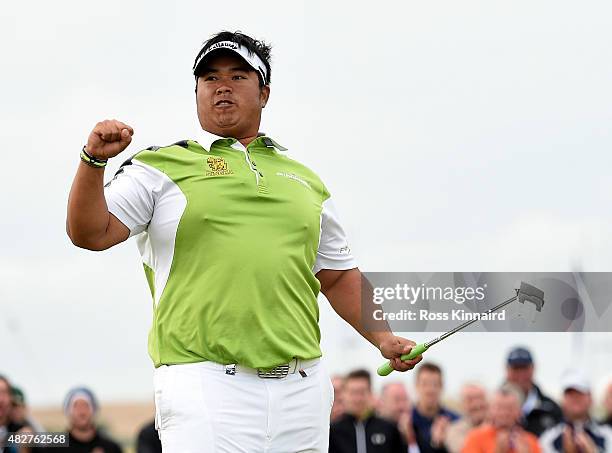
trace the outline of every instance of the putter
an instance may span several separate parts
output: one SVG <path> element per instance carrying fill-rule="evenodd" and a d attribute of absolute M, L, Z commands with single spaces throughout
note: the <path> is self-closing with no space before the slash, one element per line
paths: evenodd
<path fill-rule="evenodd" d="M 484 314 L 489 314 L 498 310 L 518 299 L 520 303 L 530 302 L 535 304 L 537 312 L 541 312 L 544 304 L 544 295 L 543 291 L 522 281 L 519 289 L 515 289 L 516 292 L 515 296 L 484 312 Z M 464 329 L 480 319 L 476 318 L 466 322 L 451 330 L 428 342 L 414 345 L 409 353 L 401 356 L 401 360 L 410 360 L 416 358 L 427 350 L 433 345 Z M 377 371 L 378 375 L 383 376 L 387 376 L 394 370 L 389 361 L 379 367 Z"/>

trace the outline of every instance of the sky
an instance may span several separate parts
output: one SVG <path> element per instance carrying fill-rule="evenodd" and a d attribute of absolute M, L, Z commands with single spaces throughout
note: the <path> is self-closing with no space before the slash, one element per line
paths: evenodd
<path fill-rule="evenodd" d="M 198 130 L 191 65 L 202 41 L 220 29 L 240 30 L 273 44 L 272 93 L 260 128 L 289 149 L 289 155 L 317 171 L 333 195 L 361 270 L 382 272 L 487 271 L 610 271 L 612 266 L 611 220 L 612 70 L 612 4 L 606 1 L 466 0 L 359 2 L 291 1 L 213 3 L 110 0 L 102 3 L 71 1 L 9 2 L 0 15 L 3 62 L 0 74 L 0 136 L 4 147 L 0 198 L 3 208 L 0 232 L 0 370 L 24 388 L 32 405 L 57 404 L 72 385 L 88 384 L 103 401 L 146 400 L 152 398 L 152 364 L 146 353 L 146 337 L 152 318 L 152 305 L 134 239 L 101 254 L 75 248 L 65 234 L 66 201 L 81 149 L 96 122 L 112 117 L 125 122 L 136 130 L 130 148 L 109 163 L 108 180 L 122 161 L 140 149 L 194 137 Z M 612 375 L 612 334 L 490 334 L 485 341 L 476 334 L 461 334 L 429 351 L 427 357 L 444 365 L 450 397 L 465 380 L 481 379 L 490 389 L 501 381 L 505 355 L 514 344 L 527 344 L 536 355 L 538 379 L 550 393 L 559 394 L 559 376 L 568 366 L 583 366 L 598 388 Z M 329 370 L 339 374 L 359 365 L 374 370 L 380 361 L 378 353 L 332 313 L 326 300 L 320 298 L 322 345 Z M 403 334 L 420 342 L 430 338 L 419 332 Z M 411 374 L 397 376 L 411 386 Z"/>

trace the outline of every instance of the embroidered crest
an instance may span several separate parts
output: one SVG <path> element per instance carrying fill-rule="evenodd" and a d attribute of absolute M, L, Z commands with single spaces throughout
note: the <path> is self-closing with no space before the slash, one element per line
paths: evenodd
<path fill-rule="evenodd" d="M 211 156 L 206 159 L 209 168 L 206 172 L 206 176 L 210 176 L 227 175 L 233 174 L 232 170 L 228 168 L 228 163 L 221 157 Z"/>

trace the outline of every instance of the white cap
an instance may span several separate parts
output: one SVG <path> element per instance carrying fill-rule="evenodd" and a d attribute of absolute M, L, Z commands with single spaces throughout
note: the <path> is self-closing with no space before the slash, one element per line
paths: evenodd
<path fill-rule="evenodd" d="M 257 54 L 249 50 L 238 43 L 233 41 L 221 41 L 211 45 L 207 48 L 201 50 L 198 58 L 193 67 L 193 73 L 196 75 L 201 65 L 209 55 L 213 52 L 221 50 L 228 50 L 234 52 L 244 60 L 251 67 L 260 74 L 264 85 L 269 84 L 269 76 L 265 64 Z"/>
<path fill-rule="evenodd" d="M 589 380 L 580 370 L 572 369 L 565 372 L 562 378 L 562 388 L 564 392 L 570 389 L 572 389 L 586 394 L 591 392 L 591 386 Z"/>

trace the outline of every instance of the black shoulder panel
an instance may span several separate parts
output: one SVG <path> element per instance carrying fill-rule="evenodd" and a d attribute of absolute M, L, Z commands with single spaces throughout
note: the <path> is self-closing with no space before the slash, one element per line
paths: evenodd
<path fill-rule="evenodd" d="M 156 151 L 160 149 L 161 148 L 178 145 L 184 148 L 188 148 L 188 140 L 183 140 L 176 142 L 166 146 L 160 146 L 154 145 L 147 148 L 146 149 L 146 150 L 151 151 Z"/>
<path fill-rule="evenodd" d="M 119 168 L 116 172 L 111 180 L 104 185 L 104 187 L 108 187 L 112 181 L 113 180 L 119 175 L 124 172 L 124 167 L 129 166 L 127 165 L 132 165 L 132 159 L 139 153 L 136 153 L 122 163 Z"/>
<path fill-rule="evenodd" d="M 177 145 L 182 147 L 184 148 L 188 148 L 188 140 L 182 140 L 172 144 L 171 146 Z"/>
<path fill-rule="evenodd" d="M 111 180 L 104 186 L 106 187 L 110 185 L 111 181 L 119 175 L 124 172 L 124 167 L 129 166 L 127 165 L 132 165 L 132 160 L 139 152 L 133 154 L 130 158 L 123 162 Z M 187 149 L 188 147 L 188 140 L 181 140 L 168 146 L 173 146 L 177 145 Z M 156 151 L 163 147 L 155 145 L 146 148 L 147 151 Z"/>

